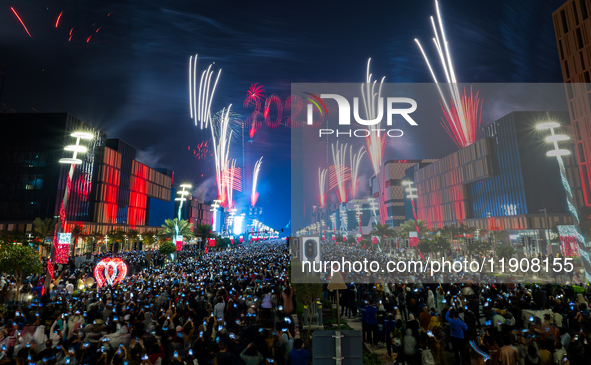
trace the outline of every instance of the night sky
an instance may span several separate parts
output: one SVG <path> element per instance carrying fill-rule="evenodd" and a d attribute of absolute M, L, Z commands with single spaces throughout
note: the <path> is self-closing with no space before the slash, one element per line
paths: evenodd
<path fill-rule="evenodd" d="M 186 179 L 197 187 L 196 195 L 206 200 L 214 198 L 213 163 L 195 159 L 188 148 L 202 141 L 204 136 L 195 130 L 189 115 L 187 69 L 189 55 L 199 53 L 198 66 L 200 72 L 212 62 L 223 71 L 212 108 L 213 113 L 230 104 L 244 119 L 251 112 L 242 107 L 249 86 L 256 82 L 265 85 L 267 95 L 275 92 L 283 101 L 289 95 L 291 82 L 363 82 L 367 58 L 372 57 L 372 71 L 377 75 L 386 75 L 386 82 L 431 82 L 431 78 L 413 38 L 418 38 L 432 50 L 430 16 L 435 14 L 433 1 L 367 1 L 363 2 L 321 1 L 278 2 L 184 1 L 76 1 L 33 1 L 5 2 L 0 9 L 0 72 L 6 74 L 2 103 L 18 112 L 54 112 L 65 111 L 105 131 L 109 138 L 120 138 L 138 148 L 138 159 L 152 167 L 168 167 L 175 171 L 175 185 Z M 562 82 L 551 13 L 563 4 L 563 0 L 478 1 L 450 0 L 440 2 L 443 19 L 459 82 Z M 290 219 L 290 163 L 289 130 L 263 128 L 256 133 L 252 143 L 245 143 L 246 187 L 249 192 L 252 167 L 257 158 L 264 156 L 259 185 L 259 205 L 265 209 L 265 223 L 274 228 L 283 228 Z M 21 16 L 33 38 L 29 37 L 12 12 L 11 5 Z M 424 152 L 418 158 L 429 156 L 429 145 L 435 141 L 425 141 Z M 238 142 L 233 151 L 241 154 L 242 147 Z M 55 28 L 56 18 L 63 11 L 59 26 Z"/>

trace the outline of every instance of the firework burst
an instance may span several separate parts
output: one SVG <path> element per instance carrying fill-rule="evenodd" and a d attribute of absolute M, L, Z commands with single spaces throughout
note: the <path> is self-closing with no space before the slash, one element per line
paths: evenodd
<path fill-rule="evenodd" d="M 345 165 L 347 144 L 341 144 L 340 147 L 338 141 L 335 146 L 335 144 L 331 145 L 332 154 L 335 168 L 335 172 L 337 183 L 337 195 L 339 202 L 343 203 L 347 201 L 346 176 L 345 172 L 346 170 L 346 163 Z"/>
<path fill-rule="evenodd" d="M 189 86 L 190 114 L 192 119 L 194 119 L 195 126 L 199 126 L 201 130 L 207 128 L 211 123 L 212 119 L 210 111 L 211 109 L 211 105 L 218 81 L 221 74 L 221 68 L 218 72 L 214 81 L 212 83 L 212 77 L 214 73 L 212 69 L 212 65 L 202 72 L 198 89 L 197 86 L 197 61 L 198 55 L 190 56 L 189 65 Z"/>
<path fill-rule="evenodd" d="M 259 195 L 260 194 L 256 191 L 258 182 L 258 177 L 260 170 L 262 162 L 263 157 L 261 157 L 255 164 L 255 166 L 253 172 L 253 181 L 252 185 L 251 202 L 251 206 L 255 206 Z"/>
<path fill-rule="evenodd" d="M 228 127 L 230 123 L 230 119 L 229 117 L 231 105 L 226 109 L 225 107 L 222 111 L 224 116 L 220 119 L 220 123 L 210 123 L 210 127 L 212 135 L 212 141 L 215 161 L 216 173 L 216 179 L 218 190 L 218 198 L 221 202 L 222 206 L 226 206 L 228 202 L 227 198 L 228 198 L 226 185 L 228 181 L 228 169 L 230 168 L 229 153 L 229 149 L 232 137 L 232 132 Z"/>
<path fill-rule="evenodd" d="M 354 199 L 357 193 L 359 187 L 358 182 L 358 176 L 360 163 L 362 158 L 365 153 L 362 146 L 357 154 L 353 154 L 353 145 L 350 148 L 350 177 L 351 181 L 350 183 L 351 197 Z"/>
<path fill-rule="evenodd" d="M 444 116 L 442 124 L 449 135 L 456 145 L 460 148 L 465 147 L 475 142 L 476 136 L 476 131 L 479 129 L 481 121 L 481 110 L 482 104 L 478 94 L 474 95 L 470 91 L 470 97 L 467 94 L 465 89 L 462 96 L 458 87 L 455 72 L 444 29 L 438 2 L 439 1 L 435 0 L 435 4 L 437 16 L 437 25 L 432 15 L 430 18 L 435 37 L 433 39 L 448 85 L 450 97 L 450 103 L 448 104 L 447 99 L 442 90 L 427 56 L 418 39 L 415 40 L 424 58 L 439 92 L 441 100 Z"/>
<path fill-rule="evenodd" d="M 326 177 L 329 169 L 325 169 L 319 168 L 318 174 L 319 178 L 319 198 L 320 208 L 324 208 L 326 204 L 326 200 L 328 192 L 326 190 Z"/>
<path fill-rule="evenodd" d="M 252 84 L 247 92 L 247 100 L 252 103 L 256 103 L 256 101 L 262 101 L 265 92 L 264 85 L 258 85 L 258 83 L 254 83 L 256 84 Z"/>
<path fill-rule="evenodd" d="M 188 148 L 193 154 L 195 158 L 202 160 L 204 160 L 208 158 L 213 156 L 213 153 L 210 147 L 211 141 L 212 140 L 206 140 L 208 141 L 203 141 L 200 143 L 193 149 L 191 149 L 190 145 Z"/>
<path fill-rule="evenodd" d="M 377 118 L 378 103 L 381 103 L 381 91 L 385 77 L 381 79 L 377 92 L 376 91 L 376 80 L 372 81 L 372 74 L 369 72 L 370 68 L 371 57 L 367 62 L 366 80 L 365 84 L 361 84 L 361 90 L 366 116 L 368 120 L 373 120 Z M 379 173 L 383 158 L 386 142 L 385 134 L 381 133 L 376 133 L 375 129 L 380 128 L 375 126 L 368 126 L 368 137 L 366 137 L 366 149 L 371 161 L 374 172 L 376 175 Z"/>

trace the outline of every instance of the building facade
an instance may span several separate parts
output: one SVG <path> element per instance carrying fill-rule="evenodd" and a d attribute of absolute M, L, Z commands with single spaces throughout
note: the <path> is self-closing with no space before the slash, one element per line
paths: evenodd
<path fill-rule="evenodd" d="M 406 169 L 418 164 L 427 165 L 438 160 L 434 159 L 416 159 L 414 160 L 389 160 L 384 163 L 384 170 L 386 174 L 384 182 L 385 187 L 383 196 L 380 196 L 379 181 L 378 177 L 374 176 L 370 178 L 370 186 L 371 196 L 376 199 L 381 199 L 386 206 L 387 216 L 385 223 L 390 225 L 395 228 L 400 226 L 406 219 L 405 208 L 405 197 L 406 195 L 405 188 L 402 183 L 405 177 Z"/>
<path fill-rule="evenodd" d="M 590 5 L 589 0 L 568 0 L 552 14 L 559 57 L 568 101 L 569 115 L 572 126 L 575 143 L 575 151 L 583 192 L 584 201 L 586 205 L 591 205 L 591 75 L 591 28 Z"/>
<path fill-rule="evenodd" d="M 150 200 L 155 199 L 170 203 L 173 172 L 161 173 L 135 160 L 135 148 L 120 140 L 107 140 L 105 133 L 66 113 L 0 113 L 0 188 L 0 230 L 31 231 L 33 219 L 58 218 L 64 194 L 69 187 L 69 196 L 65 211 L 67 217 L 64 232 L 68 231 L 75 225 L 83 225 L 85 234 L 105 234 L 111 231 L 127 231 L 134 229 L 140 232 L 159 229 L 162 222 L 155 227 L 149 226 Z M 91 132 L 94 136 L 93 140 L 80 142 L 87 147 L 88 151 L 79 155 L 83 163 L 75 166 L 71 182 L 67 182 L 70 165 L 57 162 L 63 157 L 71 157 L 71 152 L 64 151 L 64 146 L 76 141 L 69 135 L 75 131 Z"/>
<path fill-rule="evenodd" d="M 546 156 L 547 146 L 543 141 L 543 136 L 535 131 L 535 123 L 552 120 L 568 126 L 568 114 L 564 112 L 513 112 L 497 120 L 483 128 L 484 138 L 425 167 L 407 170 L 407 175 L 414 174 L 414 181 L 418 190 L 417 207 L 418 218 L 426 222 L 429 227 L 440 227 L 460 224 L 487 230 L 525 230 L 546 228 L 545 216 L 542 210 L 546 207 L 550 228 L 555 224 L 572 224 L 572 218 L 567 208 L 565 192 L 562 183 L 558 163 L 555 158 Z M 572 155 L 564 158 L 567 175 L 573 189 L 576 205 L 581 206 L 584 201 L 576 163 Z M 567 148 L 565 143 L 560 148 Z"/>

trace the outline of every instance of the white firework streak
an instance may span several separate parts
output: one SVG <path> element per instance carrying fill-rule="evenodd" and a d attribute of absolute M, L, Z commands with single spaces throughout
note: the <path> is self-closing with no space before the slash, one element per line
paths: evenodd
<path fill-rule="evenodd" d="M 376 80 L 372 81 L 372 74 L 369 73 L 371 57 L 368 61 L 366 75 L 366 82 L 360 86 L 367 120 L 373 120 L 381 117 L 381 113 L 377 115 L 376 111 L 381 100 L 381 91 L 385 77 L 382 78 L 377 93 L 375 92 Z M 382 134 L 375 133 L 376 126 L 368 126 L 369 135 L 366 139 L 367 149 L 368 154 L 372 163 L 372 166 L 376 175 L 379 173 L 384 151 L 385 136 Z"/>
<path fill-rule="evenodd" d="M 345 184 L 346 180 L 345 173 L 346 167 L 345 163 L 346 155 L 347 144 L 342 144 L 339 148 L 339 144 L 337 141 L 336 146 L 333 143 L 331 146 L 333 159 L 335 167 L 335 173 L 337 181 L 337 192 L 339 200 L 342 203 L 347 201 L 347 193 Z"/>
<path fill-rule="evenodd" d="M 318 174 L 319 178 L 319 200 L 321 207 L 324 207 L 326 203 L 326 177 L 329 169 L 325 169 L 319 168 Z"/>
<path fill-rule="evenodd" d="M 190 57 L 189 68 L 189 81 L 190 93 L 189 91 L 191 116 L 194 120 L 195 126 L 199 125 L 200 129 L 207 128 L 210 123 L 211 125 L 211 115 L 210 111 L 213 98 L 221 72 L 221 68 L 218 72 L 214 82 L 211 82 L 214 72 L 211 64 L 207 69 L 202 72 L 199 85 L 197 89 L 197 55 Z"/>
<path fill-rule="evenodd" d="M 457 82 L 444 30 L 441 17 L 438 1 L 435 0 L 435 5 L 436 7 L 439 29 L 438 33 L 433 15 L 430 18 L 435 36 L 433 40 L 437 49 L 441 64 L 444 70 L 452 99 L 459 118 L 458 124 L 462 126 L 462 131 L 467 141 L 469 139 L 467 122 L 461 102 L 461 98 L 459 90 L 457 86 Z M 449 115 L 452 115 L 448 104 L 426 54 L 418 39 L 414 38 L 426 62 L 432 76 L 436 84 L 445 108 Z M 439 32 L 441 33 L 441 39 L 439 38 Z"/>
<path fill-rule="evenodd" d="M 212 141 L 215 161 L 216 173 L 216 180 L 218 184 L 218 198 L 222 198 L 224 194 L 225 185 L 228 181 L 225 181 L 226 173 L 229 167 L 229 149 L 232 135 L 232 131 L 228 130 L 230 106 L 223 109 L 223 116 L 220 120 L 219 125 L 212 123 L 210 124 L 212 137 Z"/>
<path fill-rule="evenodd" d="M 192 75 L 192 71 L 193 69 L 196 65 L 197 55 L 195 55 L 195 66 L 193 66 L 193 56 L 190 56 L 189 67 L 189 90 L 190 110 L 190 114 L 192 120 L 194 117 L 193 95 L 194 83 Z"/>
<path fill-rule="evenodd" d="M 232 209 L 233 205 L 233 191 L 234 175 L 235 171 L 236 159 L 233 159 L 228 165 L 228 167 L 225 173 L 227 177 L 226 185 L 227 193 L 228 208 Z"/>
<path fill-rule="evenodd" d="M 365 153 L 362 146 L 357 154 L 353 154 L 352 150 L 354 146 L 350 146 L 350 159 L 351 181 L 351 194 L 352 194 L 351 198 L 354 199 L 357 193 L 358 187 L 358 181 L 357 183 L 360 162 L 362 158 Z"/>
<path fill-rule="evenodd" d="M 263 157 L 261 157 L 255 164 L 255 166 L 253 172 L 253 180 L 251 198 L 251 204 L 254 206 L 256 203 L 257 197 L 258 199 L 256 190 L 258 182 L 258 175 L 260 171 L 261 166 Z"/>

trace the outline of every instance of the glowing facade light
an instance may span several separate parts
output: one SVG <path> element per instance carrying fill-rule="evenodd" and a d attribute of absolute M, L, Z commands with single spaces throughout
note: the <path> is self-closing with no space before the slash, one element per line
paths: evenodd
<path fill-rule="evenodd" d="M 413 185 L 413 182 L 408 180 L 404 180 L 403 182 L 402 180 L 402 185 L 409 186 Z"/>

